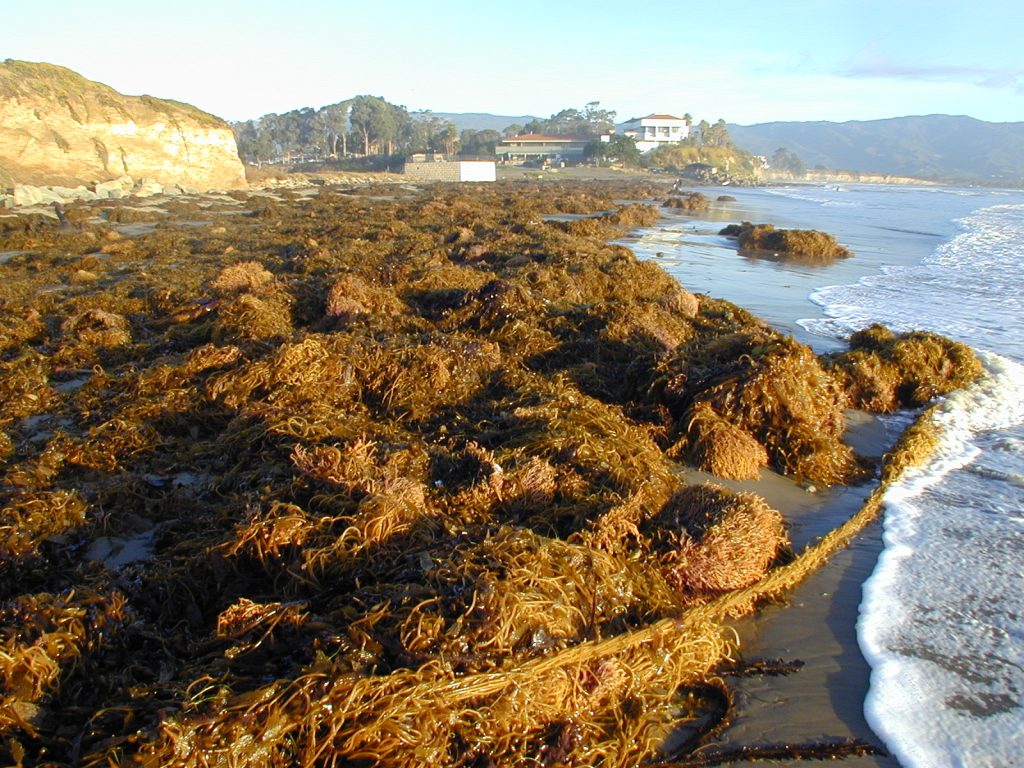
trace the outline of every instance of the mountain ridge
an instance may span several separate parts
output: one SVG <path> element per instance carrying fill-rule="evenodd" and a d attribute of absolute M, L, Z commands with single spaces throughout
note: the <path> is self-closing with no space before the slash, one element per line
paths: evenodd
<path fill-rule="evenodd" d="M 540 119 L 534 116 L 527 115 L 515 116 L 497 115 L 489 113 L 470 112 L 466 113 L 438 112 L 431 112 L 432 115 L 438 118 L 451 121 L 458 130 L 493 130 L 502 131 L 510 125 L 524 125 L 530 121 Z"/>
<path fill-rule="evenodd" d="M 938 181 L 963 181 L 988 184 L 1024 184 L 1024 122 L 991 123 L 963 115 L 932 114 L 861 121 L 779 121 L 749 125 L 728 124 L 728 130 L 735 144 L 753 153 L 770 157 L 780 147 L 795 153 L 807 167 L 875 174 L 889 174 Z"/>

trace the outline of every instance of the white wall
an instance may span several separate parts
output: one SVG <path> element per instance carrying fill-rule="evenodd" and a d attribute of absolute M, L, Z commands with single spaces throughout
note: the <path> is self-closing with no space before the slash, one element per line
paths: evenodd
<path fill-rule="evenodd" d="M 496 181 L 496 164 L 492 161 L 460 161 L 460 181 L 483 182 L 492 182 Z"/>
<path fill-rule="evenodd" d="M 404 165 L 404 174 L 411 179 L 429 182 L 496 182 L 496 165 L 494 161 L 442 161 L 440 162 L 409 162 Z"/>

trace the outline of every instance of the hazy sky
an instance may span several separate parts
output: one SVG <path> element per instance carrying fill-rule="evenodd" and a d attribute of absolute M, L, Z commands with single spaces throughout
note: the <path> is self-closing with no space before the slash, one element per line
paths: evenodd
<path fill-rule="evenodd" d="M 1024 121 L 1023 4 L 1012 0 L 735 0 L 726 3 L 713 0 L 540 0 L 415 2 L 404 0 L 219 0 L 160 2 L 145 0 L 0 0 L 0 57 L 64 65 L 127 94 L 147 94 L 184 101 L 232 121 L 335 102 L 360 93 L 374 94 L 412 109 L 547 116 L 563 108 L 597 101 L 623 118 L 662 111 L 745 124 L 775 120 L 852 120 L 935 113 L 964 114 L 991 121 Z"/>

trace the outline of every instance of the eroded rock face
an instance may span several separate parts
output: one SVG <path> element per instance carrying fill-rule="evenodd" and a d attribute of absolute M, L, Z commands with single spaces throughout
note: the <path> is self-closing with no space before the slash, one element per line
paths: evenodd
<path fill-rule="evenodd" d="M 8 60 L 0 63 L 0 185 L 30 184 L 76 186 L 126 177 L 151 179 L 163 185 L 177 184 L 202 190 L 246 187 L 244 171 L 231 128 L 222 120 L 186 104 L 144 96 L 125 96 L 105 85 L 88 80 L 66 68 L 48 64 Z"/>

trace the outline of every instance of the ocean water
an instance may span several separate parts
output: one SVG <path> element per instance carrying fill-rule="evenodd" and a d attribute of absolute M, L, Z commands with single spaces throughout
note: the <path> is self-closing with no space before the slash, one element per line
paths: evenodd
<path fill-rule="evenodd" d="M 732 300 L 820 351 L 840 348 L 849 332 L 879 321 L 896 330 L 929 329 L 970 344 L 980 355 L 987 373 L 977 385 L 944 399 L 941 409 L 942 443 L 937 459 L 893 488 L 885 498 L 883 548 L 871 577 L 865 582 L 857 630 L 860 646 L 873 671 L 864 710 L 867 721 L 902 765 L 915 768 L 1024 766 L 1024 193 L 992 190 L 866 185 L 804 185 L 748 190 L 726 190 L 738 200 L 714 205 L 706 216 L 668 218 L 630 243 L 639 256 L 658 260 L 687 288 Z M 854 257 L 828 267 L 800 266 L 739 254 L 733 241 L 715 234 L 724 223 L 742 220 L 828 231 L 854 252 Z M 891 416 L 894 428 L 909 415 Z"/>

